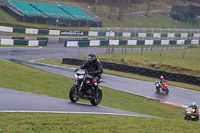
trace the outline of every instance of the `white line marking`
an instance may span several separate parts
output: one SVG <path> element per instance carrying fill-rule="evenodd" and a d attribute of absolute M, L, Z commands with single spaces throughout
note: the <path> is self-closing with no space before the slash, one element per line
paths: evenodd
<path fill-rule="evenodd" d="M 124 116 L 128 116 L 143 117 L 148 117 L 148 116 L 149 115 L 143 116 L 136 115 L 124 114 L 112 113 L 108 113 L 94 112 L 73 112 L 59 111 L 33 111 L 19 110 L 0 110 L 0 112 L 11 113 L 16 113 L 14 112 L 19 113 L 17 112 L 24 113 L 53 113 L 57 114 L 55 113 L 66 114 L 91 114 L 106 115 L 115 115 Z M 153 117 L 154 118 L 154 116 L 149 116 L 149 117 Z M 159 118 L 160 117 L 155 117 L 155 118 Z"/>

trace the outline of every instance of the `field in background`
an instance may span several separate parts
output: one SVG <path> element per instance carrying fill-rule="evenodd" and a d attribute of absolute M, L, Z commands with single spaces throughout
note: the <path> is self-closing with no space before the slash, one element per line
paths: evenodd
<path fill-rule="evenodd" d="M 152 13 L 151 12 L 150 17 L 148 17 L 144 15 L 136 15 L 124 16 L 122 20 L 118 20 L 116 17 L 112 19 L 107 18 L 107 16 L 105 15 L 98 15 L 103 18 L 103 27 L 126 27 L 130 28 L 134 27 L 141 28 L 181 28 L 185 29 L 189 28 L 200 28 L 200 24 L 196 24 L 198 25 L 195 27 L 194 25 L 180 22 L 174 20 L 167 16 L 165 16 L 159 13 Z"/>
<path fill-rule="evenodd" d="M 144 49 L 140 51 L 123 53 L 115 53 L 109 54 L 103 53 L 97 54 L 97 56 L 100 60 L 105 61 L 113 62 L 134 66 L 139 66 L 156 69 L 169 71 L 172 72 L 190 74 L 196 75 L 200 75 L 200 48 L 195 48 L 175 49 L 169 49 L 165 48 L 167 49 L 151 50 L 147 50 L 147 51 Z M 87 58 L 84 56 L 80 57 L 77 58 L 83 59 Z"/>

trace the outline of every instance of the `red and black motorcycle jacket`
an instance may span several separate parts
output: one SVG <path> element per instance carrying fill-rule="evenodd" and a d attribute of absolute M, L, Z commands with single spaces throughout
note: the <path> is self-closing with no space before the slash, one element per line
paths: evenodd
<path fill-rule="evenodd" d="M 159 82 L 160 84 L 166 82 L 164 79 L 162 80 L 159 79 Z"/>

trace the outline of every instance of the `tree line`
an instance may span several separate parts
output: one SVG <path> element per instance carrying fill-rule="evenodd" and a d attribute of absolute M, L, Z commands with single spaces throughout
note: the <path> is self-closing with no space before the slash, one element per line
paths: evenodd
<path fill-rule="evenodd" d="M 111 18 L 114 8 L 118 8 L 119 9 L 118 12 L 117 18 L 120 20 L 124 14 L 127 9 L 127 8 L 131 8 L 132 6 L 137 5 L 142 3 L 146 3 L 146 11 L 145 15 L 148 16 L 149 16 L 149 12 L 151 7 L 151 3 L 154 1 L 159 1 L 157 0 L 77 0 L 77 1 L 90 3 L 91 4 L 93 5 L 94 12 L 96 12 L 97 6 L 101 4 L 101 5 L 105 5 L 110 7 L 108 18 Z M 184 5 L 187 1 L 192 2 L 200 2 L 200 0 L 169 0 L 170 4 L 172 5 L 176 4 L 177 1 L 182 1 Z"/>

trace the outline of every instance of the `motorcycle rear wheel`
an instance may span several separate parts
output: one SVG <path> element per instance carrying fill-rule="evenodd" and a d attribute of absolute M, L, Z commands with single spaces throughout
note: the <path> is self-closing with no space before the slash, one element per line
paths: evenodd
<path fill-rule="evenodd" d="M 191 118 L 191 121 L 198 121 L 199 120 L 197 116 L 196 118 Z"/>
<path fill-rule="evenodd" d="M 102 99 L 102 90 L 100 89 L 98 89 L 98 93 L 96 98 L 92 98 L 90 101 L 92 105 L 96 106 L 99 105 Z"/>
<path fill-rule="evenodd" d="M 69 97 L 71 101 L 71 102 L 75 103 L 80 99 L 80 95 L 76 95 L 78 94 L 78 89 L 76 85 L 72 85 L 71 89 L 70 87 Z"/>

